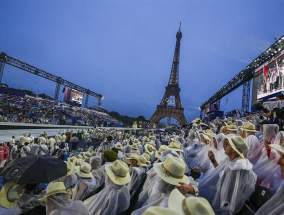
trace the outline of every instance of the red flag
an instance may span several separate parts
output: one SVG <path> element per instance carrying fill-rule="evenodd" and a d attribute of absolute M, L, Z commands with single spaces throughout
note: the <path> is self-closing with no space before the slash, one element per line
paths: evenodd
<path fill-rule="evenodd" d="M 268 70 L 266 66 L 264 66 L 263 69 L 263 76 L 265 77 Z"/>

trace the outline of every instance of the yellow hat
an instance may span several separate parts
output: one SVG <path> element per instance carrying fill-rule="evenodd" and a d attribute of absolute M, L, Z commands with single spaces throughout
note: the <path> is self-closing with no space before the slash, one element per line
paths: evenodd
<path fill-rule="evenodd" d="M 8 209 L 16 206 L 18 202 L 18 200 L 22 193 L 22 187 L 19 185 L 13 182 L 7 182 L 9 183 L 5 183 L 0 192 L 0 203 L 3 207 Z"/>
<path fill-rule="evenodd" d="M 67 174 L 66 175 L 68 176 L 72 174 L 74 170 L 74 166 L 73 162 L 69 161 L 66 162 L 67 168 Z"/>
<path fill-rule="evenodd" d="M 230 137 L 225 137 L 225 139 L 227 139 L 229 141 L 230 145 L 234 150 L 235 151 L 239 154 L 241 158 L 244 158 L 243 152 L 245 152 L 248 148 L 247 144 L 246 143 L 243 138 L 239 136 L 234 136 L 236 137 L 228 138 Z"/>
<path fill-rule="evenodd" d="M 147 162 L 147 163 L 151 163 L 150 160 L 150 155 L 146 153 L 143 153 L 142 156 L 144 156 L 146 158 Z"/>
<path fill-rule="evenodd" d="M 149 144 L 145 144 L 144 148 L 149 155 L 152 155 L 154 150 L 152 146 Z"/>
<path fill-rule="evenodd" d="M 105 167 L 106 172 L 108 176 L 113 182 L 114 183 L 118 185 L 123 185 L 129 183 L 131 179 L 130 176 L 129 172 L 129 168 L 126 163 L 125 163 L 121 161 L 117 160 L 112 164 L 107 164 Z"/>
<path fill-rule="evenodd" d="M 138 146 L 135 142 L 131 147 L 132 149 L 137 150 L 138 150 Z"/>
<path fill-rule="evenodd" d="M 75 168 L 78 175 L 83 178 L 88 178 L 92 177 L 91 169 L 91 165 L 88 163 L 84 162 L 81 166 L 76 166 Z"/>
<path fill-rule="evenodd" d="M 183 151 L 181 148 L 181 144 L 177 142 L 172 142 L 170 143 L 168 148 L 170 149 L 174 149 L 176 151 Z"/>
<path fill-rule="evenodd" d="M 147 208 L 147 210 L 141 215 L 180 215 L 179 213 L 175 212 L 176 211 L 168 208 L 159 207 L 155 206 L 154 206 Z"/>
<path fill-rule="evenodd" d="M 58 193 L 64 193 L 68 194 L 68 192 L 66 190 L 65 186 L 63 182 L 54 182 L 50 183 L 47 187 L 46 194 L 46 196 L 38 200 L 42 201 L 46 201 L 48 197 L 48 196 Z"/>
<path fill-rule="evenodd" d="M 122 143 L 116 143 L 115 146 L 116 149 L 122 149 L 123 148 L 121 144 Z"/>
<path fill-rule="evenodd" d="M 185 162 L 180 159 L 175 157 L 169 156 L 171 157 L 167 157 L 165 161 L 161 163 L 158 163 L 154 164 L 154 171 L 158 174 L 161 179 L 170 184 L 175 185 L 179 185 L 179 182 L 183 182 L 184 183 L 189 184 L 189 179 L 188 177 L 184 175 L 185 171 Z"/>
<path fill-rule="evenodd" d="M 259 131 L 255 130 L 255 125 L 250 123 L 246 123 L 243 125 L 244 126 L 239 128 L 243 131 L 243 130 L 246 131 L 253 132 L 257 132 Z"/>
<path fill-rule="evenodd" d="M 137 165 L 141 165 L 139 158 L 139 156 L 137 154 L 133 153 L 128 157 L 124 157 L 126 158 L 124 159 L 127 164 L 131 164 L 130 160 L 136 160 L 137 161 Z"/>
<path fill-rule="evenodd" d="M 236 131 L 237 131 L 237 129 L 236 125 L 231 124 L 231 125 L 226 126 L 227 128 L 227 130 Z"/>
<path fill-rule="evenodd" d="M 90 159 L 92 155 L 90 155 L 92 154 L 88 151 L 84 153 L 83 156 L 85 159 Z"/>
<path fill-rule="evenodd" d="M 158 151 L 156 151 L 155 156 L 156 158 L 160 159 L 161 157 L 161 153 L 169 148 L 168 147 L 167 145 L 161 145 Z"/>
<path fill-rule="evenodd" d="M 147 165 L 147 159 L 143 156 L 141 156 L 143 155 L 139 156 L 140 166 L 146 167 Z"/>
<path fill-rule="evenodd" d="M 168 204 L 169 208 L 175 210 L 178 214 L 183 215 L 188 215 L 186 214 L 195 215 L 215 215 L 215 214 L 211 206 L 208 201 L 204 198 L 200 197 L 190 197 L 186 198 L 181 194 L 179 190 L 175 189 L 171 192 L 171 193 L 169 197 Z"/>

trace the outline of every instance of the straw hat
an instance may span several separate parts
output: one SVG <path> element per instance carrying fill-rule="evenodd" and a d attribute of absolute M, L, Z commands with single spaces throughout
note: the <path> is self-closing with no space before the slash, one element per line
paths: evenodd
<path fill-rule="evenodd" d="M 129 172 L 129 168 L 128 168 L 127 164 L 121 161 L 117 160 L 112 164 L 107 164 L 105 167 L 106 172 L 108 176 L 112 181 L 114 183 L 118 185 L 122 185 L 127 184 L 131 180 Z"/>
<path fill-rule="evenodd" d="M 88 151 L 84 153 L 83 156 L 85 159 L 90 159 L 92 155 L 90 155 L 92 154 Z"/>
<path fill-rule="evenodd" d="M 149 144 L 145 144 L 144 148 L 149 155 L 152 155 L 154 150 L 152 146 Z"/>
<path fill-rule="evenodd" d="M 161 145 L 158 151 L 156 151 L 155 156 L 156 158 L 160 159 L 161 157 L 161 153 L 169 148 L 168 147 L 167 145 Z"/>
<path fill-rule="evenodd" d="M 74 161 L 74 165 L 77 166 L 81 166 L 84 161 L 81 159 L 75 159 Z"/>
<path fill-rule="evenodd" d="M 165 161 L 161 163 L 158 163 L 154 164 L 154 168 L 155 172 L 159 175 L 161 179 L 170 184 L 175 185 L 179 185 L 179 182 L 183 182 L 184 183 L 189 184 L 189 180 L 187 176 L 184 175 L 185 169 L 185 163 L 180 159 L 175 157 L 169 156 L 171 157 L 167 157 Z"/>
<path fill-rule="evenodd" d="M 80 154 L 79 154 L 77 155 L 76 156 L 77 159 L 82 159 L 84 157 Z"/>
<path fill-rule="evenodd" d="M 74 165 L 71 161 L 67 161 L 66 163 L 67 167 L 67 172 L 66 176 L 68 176 L 72 174 L 74 170 Z"/>
<path fill-rule="evenodd" d="M 234 150 L 235 151 L 239 154 L 241 158 L 244 158 L 243 152 L 245 152 L 248 148 L 247 144 L 246 143 L 243 138 L 239 136 L 237 136 L 230 138 L 228 137 L 224 138 L 228 140 L 231 146 Z"/>
<path fill-rule="evenodd" d="M 16 206 L 18 202 L 18 200 L 22 193 L 22 187 L 17 184 L 13 182 L 7 182 L 9 183 L 5 183 L 0 192 L 0 204 L 5 208 L 12 208 Z"/>
<path fill-rule="evenodd" d="M 179 190 L 175 189 L 170 193 L 168 204 L 169 208 L 175 210 L 178 214 L 183 215 L 188 215 L 186 214 L 195 215 L 215 215 L 215 214 L 211 206 L 208 201 L 204 198 L 200 197 L 190 197 L 186 198 L 181 194 Z"/>
<path fill-rule="evenodd" d="M 202 134 L 203 138 L 208 141 L 211 141 L 211 138 L 205 134 Z"/>
<path fill-rule="evenodd" d="M 90 178 L 92 176 L 91 169 L 91 165 L 88 163 L 84 162 L 81 166 L 76 166 L 75 168 L 78 175 L 83 178 Z"/>
<path fill-rule="evenodd" d="M 139 158 L 139 156 L 137 154 L 133 153 L 127 158 L 126 156 L 125 159 L 124 159 L 127 164 L 131 164 L 130 160 L 132 160 L 132 159 L 137 161 L 137 165 L 141 165 Z"/>
<path fill-rule="evenodd" d="M 279 152 L 284 153 L 284 146 L 283 145 L 273 144 L 268 145 L 272 148 L 273 148 Z"/>
<path fill-rule="evenodd" d="M 53 195 L 59 193 L 63 193 L 68 194 L 68 192 L 66 190 L 65 186 L 63 182 L 54 182 L 50 183 L 47 187 L 46 194 L 46 196 L 38 200 L 42 201 L 46 201 L 48 197 L 48 196 Z"/>
<path fill-rule="evenodd" d="M 170 149 L 174 149 L 176 151 L 184 151 L 182 150 L 181 150 L 180 146 L 181 148 L 181 144 L 177 142 L 172 142 L 170 143 L 168 148 Z"/>
<path fill-rule="evenodd" d="M 137 150 L 138 150 L 138 145 L 137 144 L 133 144 L 131 147 L 132 149 Z"/>
<path fill-rule="evenodd" d="M 255 130 L 255 125 L 250 123 L 246 123 L 243 125 L 244 126 L 239 129 L 243 131 L 243 130 L 246 131 L 253 132 L 257 132 L 259 131 Z"/>
<path fill-rule="evenodd" d="M 145 157 L 147 161 L 145 162 L 150 163 L 151 163 L 150 160 L 150 155 L 146 153 L 144 153 L 141 155 Z"/>
<path fill-rule="evenodd" d="M 133 142 L 133 143 L 137 143 L 135 144 L 139 143 L 139 140 L 138 139 L 134 139 Z"/>
<path fill-rule="evenodd" d="M 200 118 L 196 118 L 196 119 L 192 121 L 192 123 L 196 123 L 197 121 L 201 121 Z"/>
<path fill-rule="evenodd" d="M 149 143 L 154 149 L 155 151 L 156 145 L 153 141 L 152 141 L 149 142 Z"/>
<path fill-rule="evenodd" d="M 176 211 L 168 208 L 166 208 L 154 206 L 151 207 L 150 207 L 141 215 L 180 215 L 179 213 L 175 212 Z"/>
<path fill-rule="evenodd" d="M 233 131 L 237 131 L 237 129 L 236 125 L 231 124 L 231 125 L 226 126 L 227 130 Z"/>
<path fill-rule="evenodd" d="M 123 148 L 121 144 L 122 143 L 116 143 L 115 146 L 116 149 L 122 149 Z"/>
<path fill-rule="evenodd" d="M 147 165 L 147 159 L 143 156 L 141 156 L 143 155 L 139 156 L 140 166 L 146 167 Z"/>

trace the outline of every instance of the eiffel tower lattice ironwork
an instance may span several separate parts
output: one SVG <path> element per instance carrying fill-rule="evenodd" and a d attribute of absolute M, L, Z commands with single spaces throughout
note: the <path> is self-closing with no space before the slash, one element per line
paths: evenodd
<path fill-rule="evenodd" d="M 165 93 L 161 102 L 158 106 L 157 104 L 157 109 L 149 120 L 150 124 L 157 124 L 160 120 L 164 118 L 169 117 L 176 119 L 181 125 L 186 125 L 187 123 L 186 119 L 184 115 L 184 108 L 182 108 L 181 103 L 180 96 L 179 91 L 180 93 L 179 82 L 179 69 L 180 47 L 180 42 L 182 37 L 181 26 L 180 24 L 179 30 L 176 35 L 176 43 L 173 61 L 169 80 Z"/>

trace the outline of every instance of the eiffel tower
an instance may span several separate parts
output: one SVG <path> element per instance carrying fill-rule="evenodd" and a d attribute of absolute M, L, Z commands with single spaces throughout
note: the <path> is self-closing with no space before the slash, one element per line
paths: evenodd
<path fill-rule="evenodd" d="M 186 119 L 184 115 L 184 108 L 182 108 L 181 103 L 179 92 L 180 92 L 179 83 L 179 67 L 180 47 L 180 43 L 182 36 L 181 28 L 181 24 L 180 23 L 179 30 L 176 35 L 176 43 L 173 61 L 172 65 L 171 72 L 166 90 L 162 100 L 160 104 L 158 105 L 156 110 L 152 116 L 149 120 L 150 124 L 157 124 L 162 118 L 166 118 L 167 117 L 176 119 L 180 124 L 181 125 L 187 125 L 187 123 Z"/>

